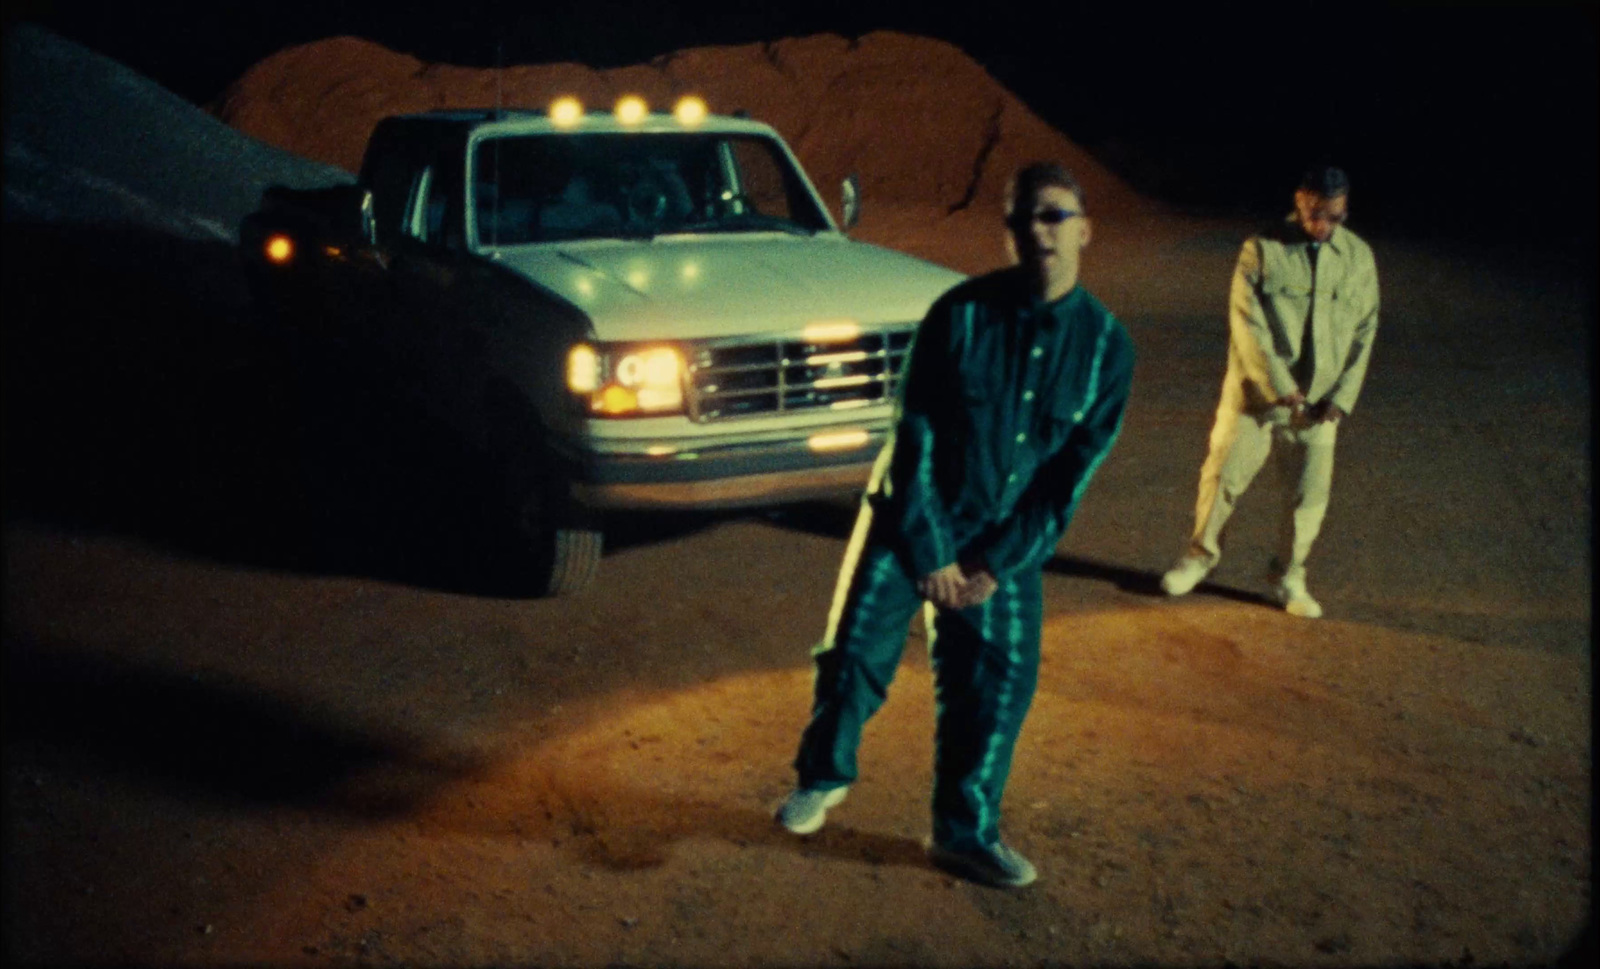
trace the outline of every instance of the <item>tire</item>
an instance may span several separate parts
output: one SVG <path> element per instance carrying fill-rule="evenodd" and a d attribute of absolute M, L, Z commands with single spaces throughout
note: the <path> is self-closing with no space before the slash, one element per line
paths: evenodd
<path fill-rule="evenodd" d="M 528 580 L 533 594 L 540 597 L 563 596 L 577 593 L 593 582 L 603 551 L 603 534 L 584 517 L 562 508 L 540 489 L 519 502 L 512 526 L 523 550 L 517 557 L 528 564 Z"/>
<path fill-rule="evenodd" d="M 537 597 L 564 596 L 579 592 L 594 580 L 602 554 L 603 536 L 591 514 L 570 503 L 565 480 L 551 470 L 555 464 L 542 444 L 546 436 L 526 400 L 506 387 L 491 388 L 485 406 L 488 434 L 488 463 L 495 480 L 491 489 L 501 497 L 499 527 L 510 527 L 509 536 L 516 547 L 512 550 L 514 584 Z"/>
<path fill-rule="evenodd" d="M 560 528 L 542 533 L 538 559 L 542 567 L 536 578 L 543 596 L 565 596 L 579 592 L 594 580 L 602 554 L 603 536 L 599 531 L 575 528 Z"/>

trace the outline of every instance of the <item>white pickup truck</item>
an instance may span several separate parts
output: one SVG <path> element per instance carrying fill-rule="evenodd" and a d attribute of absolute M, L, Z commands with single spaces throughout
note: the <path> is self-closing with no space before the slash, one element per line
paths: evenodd
<path fill-rule="evenodd" d="M 340 337 L 353 358 L 391 376 L 449 428 L 492 456 L 509 519 L 532 544 L 541 592 L 575 591 L 593 578 L 601 553 L 604 512 L 613 509 L 694 509 L 776 504 L 862 488 L 889 429 L 900 372 L 917 324 L 938 295 L 963 278 L 951 270 L 845 236 L 783 140 L 769 126 L 741 117 L 711 115 L 693 98 L 662 114 L 626 98 L 613 112 L 586 112 L 568 98 L 545 110 L 461 110 L 388 118 L 375 127 L 356 185 L 320 191 L 273 189 L 240 229 L 255 296 L 285 319 L 338 316 Z M 843 186 L 844 225 L 856 221 L 854 178 Z"/>

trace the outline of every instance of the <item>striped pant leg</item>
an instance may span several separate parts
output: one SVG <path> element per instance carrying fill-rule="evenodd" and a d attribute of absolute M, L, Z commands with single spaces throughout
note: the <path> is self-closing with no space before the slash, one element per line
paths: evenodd
<path fill-rule="evenodd" d="M 1002 581 L 995 595 L 985 605 L 957 612 L 938 612 L 930 626 L 930 653 L 935 680 L 937 718 L 933 804 L 933 838 L 938 844 L 956 850 L 994 844 L 999 838 L 1000 807 L 1016 742 L 1037 685 L 1042 617 L 1042 579 L 1037 569 Z"/>
<path fill-rule="evenodd" d="M 815 673 L 812 717 L 802 736 L 795 764 L 799 786 L 828 788 L 851 784 L 857 777 L 856 754 L 864 725 L 883 703 L 902 656 L 910 621 L 922 603 L 914 581 L 892 549 L 868 540 L 871 511 L 863 508 L 842 567 L 825 635 L 813 652 Z"/>

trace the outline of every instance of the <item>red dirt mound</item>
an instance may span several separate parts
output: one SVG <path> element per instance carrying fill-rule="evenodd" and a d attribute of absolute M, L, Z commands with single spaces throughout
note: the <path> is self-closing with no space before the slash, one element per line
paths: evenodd
<path fill-rule="evenodd" d="M 338 37 L 284 50 L 254 66 L 227 90 L 214 109 L 230 125 L 271 144 L 352 170 L 358 169 L 366 139 L 377 121 L 389 115 L 438 109 L 495 106 L 544 109 L 558 95 L 574 94 L 592 109 L 607 109 L 622 94 L 637 93 L 661 108 L 681 94 L 698 93 L 719 113 L 742 109 L 774 126 L 791 143 L 826 198 L 836 201 L 838 183 L 849 171 L 860 173 L 866 197 L 892 206 L 926 206 L 946 213 L 996 204 L 1011 171 L 1035 157 L 1059 160 L 1075 170 L 1098 214 L 1121 214 L 1145 205 L 1123 182 L 1042 120 L 959 49 L 943 41 L 878 31 L 854 41 L 830 34 L 736 46 L 694 48 L 658 57 L 649 63 L 599 71 L 576 63 L 513 66 L 497 70 L 430 64 L 358 38 Z"/>

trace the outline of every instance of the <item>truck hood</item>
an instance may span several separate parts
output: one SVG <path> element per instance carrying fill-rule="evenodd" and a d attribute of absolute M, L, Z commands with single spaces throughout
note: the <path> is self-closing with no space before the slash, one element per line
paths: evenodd
<path fill-rule="evenodd" d="M 835 235 L 808 237 L 764 233 L 733 236 L 665 236 L 649 241 L 603 240 L 502 249 L 495 260 L 559 295 L 590 316 L 598 338 L 605 341 L 713 338 L 794 331 L 813 321 L 851 319 L 865 326 L 919 322 L 935 298 L 965 277 L 960 274 L 909 255 Z"/>

